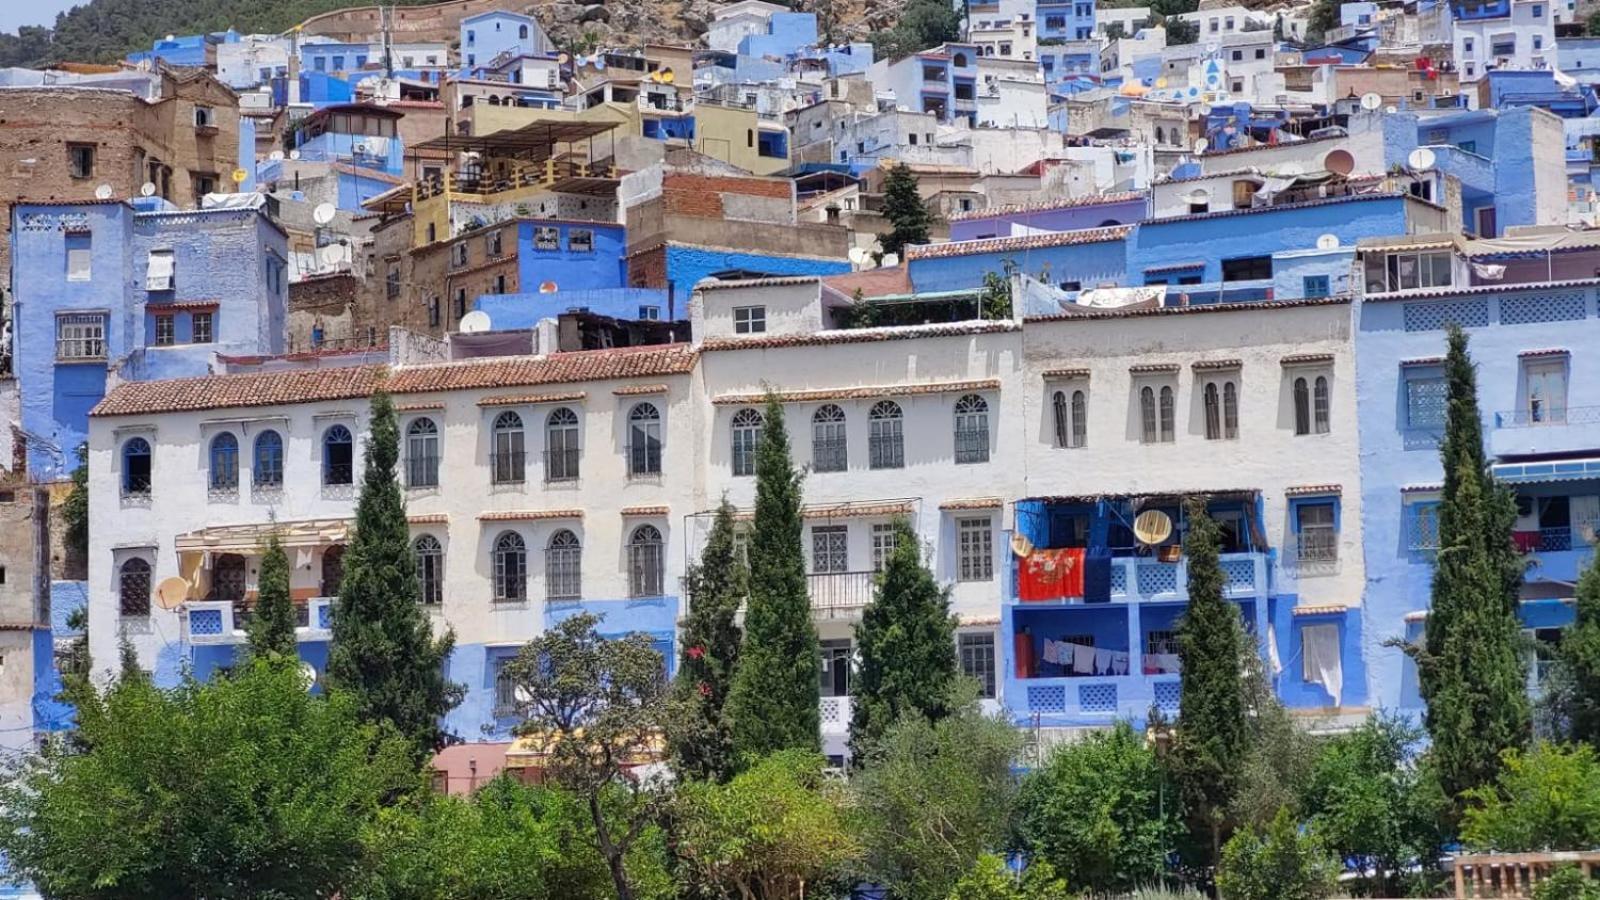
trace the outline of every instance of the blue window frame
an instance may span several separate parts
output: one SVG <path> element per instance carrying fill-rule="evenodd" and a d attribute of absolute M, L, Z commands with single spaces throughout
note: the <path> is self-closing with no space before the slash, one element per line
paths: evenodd
<path fill-rule="evenodd" d="M 1404 517 L 1407 548 L 1412 551 L 1424 552 L 1437 550 L 1439 545 L 1439 524 L 1438 519 L 1440 504 L 1439 500 L 1424 500 L 1406 504 Z"/>
<path fill-rule="evenodd" d="M 215 437 L 212 441 L 210 449 L 209 485 L 212 490 L 232 491 L 238 489 L 238 454 L 239 450 L 237 438 L 230 432 L 223 432 Z"/>
<path fill-rule="evenodd" d="M 1448 403 L 1448 388 L 1442 369 L 1434 367 L 1408 369 L 1404 373 L 1405 402 L 1406 418 L 1402 426 L 1412 430 L 1435 430 L 1444 427 Z"/>
<path fill-rule="evenodd" d="M 152 490 L 152 457 L 150 444 L 143 437 L 135 437 L 125 443 L 122 450 L 122 495 L 148 497 Z"/>
<path fill-rule="evenodd" d="M 277 488 L 282 486 L 284 470 L 283 465 L 283 445 L 281 436 L 276 431 L 266 430 L 257 435 L 254 444 L 252 479 L 254 488 Z"/>
<path fill-rule="evenodd" d="M 1332 563 L 1338 560 L 1340 525 L 1340 504 L 1338 495 L 1316 494 L 1289 498 L 1289 515 L 1291 528 L 1295 536 L 1296 560 L 1301 563 Z"/>
<path fill-rule="evenodd" d="M 328 486 L 349 485 L 353 483 L 353 438 L 348 428 L 343 425 L 333 425 L 323 435 L 323 484 Z"/>
<path fill-rule="evenodd" d="M 1305 298 L 1321 298 L 1330 296 L 1330 280 L 1328 275 L 1318 275 L 1316 276 L 1304 276 L 1303 281 L 1303 294 Z"/>

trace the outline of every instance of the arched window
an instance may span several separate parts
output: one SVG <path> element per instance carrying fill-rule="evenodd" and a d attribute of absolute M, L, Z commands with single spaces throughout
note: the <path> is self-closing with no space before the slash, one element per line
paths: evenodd
<path fill-rule="evenodd" d="M 1071 399 L 1072 439 L 1071 448 L 1081 448 L 1086 446 L 1087 421 L 1086 412 L 1086 392 L 1080 389 L 1074 391 Z"/>
<path fill-rule="evenodd" d="M 339 595 L 344 572 L 343 567 L 344 546 L 335 544 L 326 548 L 321 555 L 319 594 L 324 597 L 335 597 Z"/>
<path fill-rule="evenodd" d="M 663 443 L 660 412 L 652 403 L 640 403 L 631 410 L 629 417 L 629 434 L 627 450 L 629 465 L 629 476 L 656 475 L 661 473 Z"/>
<path fill-rule="evenodd" d="M 415 488 L 438 486 L 439 460 L 439 436 L 437 426 L 431 418 L 423 417 L 414 420 L 407 426 L 407 454 L 406 462 L 407 486 Z"/>
<path fill-rule="evenodd" d="M 546 587 L 547 599 L 576 599 L 581 597 L 581 542 L 571 530 L 561 529 L 552 534 L 546 549 Z"/>
<path fill-rule="evenodd" d="M 987 403 L 981 396 L 969 394 L 961 397 L 954 406 L 955 462 L 959 464 L 988 462 L 989 457 L 989 434 L 987 413 L 988 409 Z"/>
<path fill-rule="evenodd" d="M 1294 418 L 1296 435 L 1307 435 L 1311 433 L 1311 406 L 1309 386 L 1307 379 L 1303 377 L 1297 377 L 1293 383 Z"/>
<path fill-rule="evenodd" d="M 956 68 L 965 68 L 968 64 L 966 53 L 957 52 L 953 58 L 953 63 Z"/>
<path fill-rule="evenodd" d="M 1324 434 L 1330 432 L 1330 403 L 1328 379 L 1324 376 L 1318 376 L 1315 380 L 1313 388 L 1313 427 L 1316 434 Z"/>
<path fill-rule="evenodd" d="M 499 536 L 494 544 L 493 557 L 494 599 L 498 601 L 520 601 L 526 599 L 526 585 L 527 563 L 525 544 L 521 536 L 513 532 L 506 532 Z"/>
<path fill-rule="evenodd" d="M 210 461 L 209 486 L 212 491 L 236 491 L 239 484 L 238 456 L 239 451 L 237 438 L 230 432 L 222 432 L 212 439 L 209 453 Z"/>
<path fill-rule="evenodd" d="M 1237 386 L 1232 380 L 1223 384 L 1223 432 L 1225 439 L 1238 439 L 1239 418 L 1238 413 L 1238 399 Z"/>
<path fill-rule="evenodd" d="M 522 419 L 516 412 L 507 410 L 497 415 L 492 428 L 492 481 L 497 484 L 520 483 L 525 480 L 525 438 Z"/>
<path fill-rule="evenodd" d="M 732 468 L 734 476 L 749 476 L 755 474 L 756 462 L 756 453 L 760 440 L 763 422 L 762 415 L 755 409 L 746 408 L 741 410 L 734 415 L 732 422 Z"/>
<path fill-rule="evenodd" d="M 210 599 L 216 601 L 242 602 L 245 594 L 246 564 L 243 556 L 229 553 L 217 557 L 211 573 L 212 581 Z"/>
<path fill-rule="evenodd" d="M 1054 431 L 1055 446 L 1059 448 L 1068 448 L 1072 446 L 1070 442 L 1071 416 L 1066 393 L 1060 390 L 1053 392 L 1051 402 Z"/>
<path fill-rule="evenodd" d="M 1142 432 L 1142 441 L 1147 444 L 1156 442 L 1158 438 L 1155 392 L 1151 386 L 1143 386 L 1140 391 L 1140 408 Z"/>
<path fill-rule="evenodd" d="M 847 444 L 846 415 L 838 405 L 828 404 L 819 408 L 813 415 L 813 470 L 820 472 L 836 472 L 846 470 L 848 461 Z"/>
<path fill-rule="evenodd" d="M 630 597 L 649 597 L 660 596 L 663 592 L 664 573 L 663 568 L 664 557 L 662 537 L 658 529 L 650 525 L 641 525 L 633 531 L 629 545 L 630 575 Z"/>
<path fill-rule="evenodd" d="M 152 490 L 152 465 L 151 446 L 143 437 L 134 437 L 124 444 L 122 452 L 122 494 L 126 497 L 149 497 Z"/>
<path fill-rule="evenodd" d="M 747 147 L 755 147 L 755 133 L 753 129 L 747 129 Z"/>
<path fill-rule="evenodd" d="M 419 599 L 423 604 L 438 605 L 442 603 L 443 567 L 443 549 L 438 539 L 430 535 L 421 535 L 414 541 L 413 548 L 416 561 L 419 586 Z"/>
<path fill-rule="evenodd" d="M 579 422 L 577 414 L 568 407 L 559 407 L 548 415 L 546 429 L 546 456 L 545 477 L 547 481 L 561 481 L 574 480 L 579 477 Z"/>
<path fill-rule="evenodd" d="M 1157 125 L 1154 130 L 1154 135 L 1156 144 L 1161 144 L 1165 143 L 1164 131 L 1161 125 Z"/>
<path fill-rule="evenodd" d="M 283 464 L 283 445 L 281 436 L 276 431 L 266 430 L 256 436 L 254 443 L 252 478 L 255 489 L 276 489 L 282 486 L 284 473 Z"/>
<path fill-rule="evenodd" d="M 331 486 L 342 485 L 349 485 L 353 483 L 353 437 L 348 428 L 343 425 L 333 425 L 323 435 L 323 484 Z"/>
<path fill-rule="evenodd" d="M 1161 442 L 1173 442 L 1175 438 L 1175 404 L 1174 391 L 1171 386 L 1163 386 L 1160 391 L 1160 418 Z"/>
<path fill-rule="evenodd" d="M 1203 393 L 1206 439 L 1211 440 L 1220 440 L 1222 436 L 1221 398 L 1218 386 L 1215 382 L 1209 382 L 1204 385 Z"/>
<path fill-rule="evenodd" d="M 149 614 L 151 602 L 151 566 L 145 559 L 136 557 L 125 560 L 121 565 L 119 577 L 119 591 L 120 611 L 122 616 L 143 616 Z"/>
<path fill-rule="evenodd" d="M 901 408 L 893 401 L 879 401 L 869 411 L 869 466 L 873 469 L 902 468 L 904 464 L 903 419 Z"/>
<path fill-rule="evenodd" d="M 523 40 L 527 39 L 529 35 L 529 30 L 527 24 L 519 25 L 518 33 L 518 37 Z"/>

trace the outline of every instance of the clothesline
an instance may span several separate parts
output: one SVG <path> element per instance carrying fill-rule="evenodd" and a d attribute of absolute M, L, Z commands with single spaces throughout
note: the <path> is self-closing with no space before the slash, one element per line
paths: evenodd
<path fill-rule="evenodd" d="M 1060 665 L 1074 674 L 1085 675 L 1127 675 L 1131 656 L 1126 651 L 1114 651 L 1071 642 L 1045 639 L 1043 657 L 1045 662 Z"/>

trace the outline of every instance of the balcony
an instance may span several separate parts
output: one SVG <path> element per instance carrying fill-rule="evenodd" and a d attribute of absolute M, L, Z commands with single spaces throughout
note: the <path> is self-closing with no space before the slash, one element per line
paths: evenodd
<path fill-rule="evenodd" d="M 821 731 L 824 736 L 848 736 L 852 715 L 852 698 L 848 696 L 822 696 L 820 700 L 820 713 Z"/>
<path fill-rule="evenodd" d="M 1178 675 L 1114 676 L 1063 678 L 1033 678 L 1020 683 L 1021 699 L 1010 702 L 1013 708 L 1027 718 L 1046 724 L 1062 721 L 1085 723 L 1104 720 L 1108 724 L 1116 719 L 1144 715 L 1153 706 L 1169 717 L 1176 715 L 1179 707 L 1180 681 Z"/>
<path fill-rule="evenodd" d="M 839 618 L 857 615 L 873 598 L 875 573 L 871 571 L 807 574 L 807 588 L 814 616 L 821 618 Z"/>
<path fill-rule="evenodd" d="M 192 601 L 184 604 L 184 615 L 182 621 L 183 637 L 190 645 L 238 645 L 246 642 L 249 613 L 236 607 L 232 601 Z M 297 612 L 301 613 L 300 622 L 296 629 L 297 640 L 305 642 L 326 641 L 331 635 L 332 597 L 317 597 L 309 600 L 306 605 L 297 607 Z"/>
<path fill-rule="evenodd" d="M 1494 418 L 1494 428 L 1490 436 L 1490 452 L 1496 456 L 1567 453 L 1600 450 L 1600 406 L 1552 407 L 1537 414 L 1528 409 L 1497 412 Z"/>
<path fill-rule="evenodd" d="M 1170 563 L 1147 557 L 1116 557 L 1111 560 L 1110 583 L 1110 598 L 1114 602 L 1187 602 L 1187 561 Z M 1225 580 L 1225 596 L 1236 599 L 1263 597 L 1268 593 L 1267 556 L 1260 553 L 1222 554 L 1221 565 Z M 1018 589 L 1017 557 L 1008 553 L 1011 576 L 1011 602 L 1017 603 Z M 1084 602 L 1082 598 L 1071 598 L 1067 600 L 1048 602 L 1052 605 L 1078 605 Z M 1029 602 L 1029 606 L 1046 605 Z"/>

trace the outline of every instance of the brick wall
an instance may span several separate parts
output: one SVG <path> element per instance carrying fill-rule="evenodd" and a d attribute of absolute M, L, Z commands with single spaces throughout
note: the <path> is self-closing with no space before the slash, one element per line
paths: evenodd
<path fill-rule="evenodd" d="M 629 286 L 636 287 L 666 288 L 667 284 L 667 272 L 666 265 L 667 257 L 665 244 L 642 251 L 628 258 L 628 270 Z"/>

